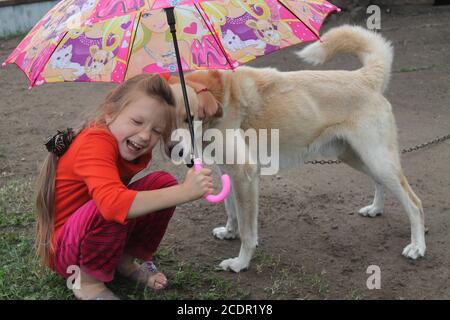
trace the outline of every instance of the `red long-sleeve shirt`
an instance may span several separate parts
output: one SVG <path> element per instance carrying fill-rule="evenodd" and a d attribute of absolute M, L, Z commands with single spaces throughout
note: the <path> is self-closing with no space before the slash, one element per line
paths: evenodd
<path fill-rule="evenodd" d="M 131 162 L 120 157 L 117 141 L 106 126 L 87 127 L 75 138 L 66 152 L 57 162 L 55 185 L 55 209 L 53 243 L 55 246 L 57 238 L 62 227 L 67 220 L 77 209 L 90 200 L 93 199 L 102 216 L 107 220 L 124 224 L 130 207 L 138 191 L 128 189 L 126 185 L 135 174 L 147 167 L 151 158 L 151 153 Z"/>

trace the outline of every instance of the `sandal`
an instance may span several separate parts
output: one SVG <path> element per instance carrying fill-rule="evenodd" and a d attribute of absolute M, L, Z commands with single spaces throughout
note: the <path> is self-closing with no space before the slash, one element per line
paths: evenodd
<path fill-rule="evenodd" d="M 94 297 L 93 297 L 87 300 L 120 300 L 112 291 L 106 288 L 106 289 L 101 292 Z"/>
<path fill-rule="evenodd" d="M 137 283 L 142 284 L 156 291 L 161 290 L 167 287 L 167 283 L 163 286 L 160 281 L 159 283 L 161 287 L 157 288 L 156 286 L 157 282 L 156 276 L 161 275 L 165 277 L 162 273 L 158 271 L 156 267 L 152 261 L 147 261 L 140 265 L 138 269 L 126 277 L 136 281 Z M 151 285 L 149 283 L 150 278 L 154 278 Z"/>
<path fill-rule="evenodd" d="M 82 299 L 84 298 L 78 297 L 74 292 L 76 300 L 120 300 L 120 298 L 115 295 L 112 291 L 107 288 L 104 289 L 104 290 L 92 297 L 87 299 Z"/>

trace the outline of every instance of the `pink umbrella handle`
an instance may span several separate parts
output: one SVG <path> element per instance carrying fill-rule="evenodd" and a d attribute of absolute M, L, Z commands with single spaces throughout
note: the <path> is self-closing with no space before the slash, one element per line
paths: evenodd
<path fill-rule="evenodd" d="M 222 189 L 220 193 L 216 195 L 208 194 L 210 195 L 205 195 L 204 198 L 209 202 L 213 203 L 217 203 L 223 201 L 228 195 L 230 191 L 231 184 L 230 181 L 230 177 L 225 174 L 221 176 L 222 182 Z M 194 158 L 194 167 L 196 171 L 200 171 L 203 167 L 202 160 L 198 158 Z"/>

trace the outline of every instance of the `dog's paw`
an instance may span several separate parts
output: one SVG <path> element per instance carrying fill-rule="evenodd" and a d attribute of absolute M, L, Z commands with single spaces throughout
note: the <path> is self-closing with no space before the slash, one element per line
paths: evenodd
<path fill-rule="evenodd" d="M 216 227 L 218 228 L 214 228 L 212 234 L 213 232 L 214 237 L 215 237 L 222 240 L 228 240 L 235 239 L 237 236 L 236 232 L 233 232 L 226 229 L 226 227 Z"/>
<path fill-rule="evenodd" d="M 236 258 L 232 258 L 224 260 L 218 265 L 221 269 L 226 271 L 229 270 L 237 273 L 244 270 L 248 269 L 249 264 L 241 260 L 237 257 Z"/>
<path fill-rule="evenodd" d="M 383 208 L 377 207 L 372 204 L 372 205 L 367 206 L 360 209 L 359 212 L 360 215 L 366 217 L 375 217 L 382 214 L 383 212 Z"/>
<path fill-rule="evenodd" d="M 426 248 L 425 244 L 421 245 L 417 245 L 412 243 L 405 247 L 402 253 L 405 257 L 409 258 L 414 260 L 425 255 Z"/>

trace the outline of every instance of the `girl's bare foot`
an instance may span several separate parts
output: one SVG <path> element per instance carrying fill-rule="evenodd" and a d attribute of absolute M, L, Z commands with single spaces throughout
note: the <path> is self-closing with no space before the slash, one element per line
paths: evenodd
<path fill-rule="evenodd" d="M 119 298 L 111 291 L 106 287 L 104 283 L 89 275 L 81 271 L 80 272 L 80 288 L 78 289 L 74 288 L 72 289 L 76 298 L 80 300 L 119 300 Z"/>
<path fill-rule="evenodd" d="M 165 288 L 167 285 L 167 279 L 163 273 L 157 271 L 156 268 L 150 268 L 145 264 L 139 265 L 131 255 L 124 254 L 117 269 L 118 272 L 125 277 L 132 279 L 149 287 L 155 290 L 159 290 Z"/>

